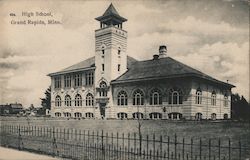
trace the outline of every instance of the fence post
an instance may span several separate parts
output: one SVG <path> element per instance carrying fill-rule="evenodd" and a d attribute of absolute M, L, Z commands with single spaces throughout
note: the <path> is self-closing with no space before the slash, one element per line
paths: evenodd
<path fill-rule="evenodd" d="M 117 131 L 117 151 L 119 147 L 118 148 L 119 144 L 119 133 Z"/>
<path fill-rule="evenodd" d="M 130 149 L 130 133 L 128 133 L 128 153 Z"/>
<path fill-rule="evenodd" d="M 241 160 L 241 141 L 239 139 L 239 160 Z"/>
<path fill-rule="evenodd" d="M 136 151 L 136 133 L 134 133 L 134 154 Z"/>
<path fill-rule="evenodd" d="M 174 146 L 175 144 L 174 149 L 174 157 L 176 160 L 177 156 L 177 136 L 175 132 L 175 136 L 174 139 L 175 137 L 174 142 Z"/>
<path fill-rule="evenodd" d="M 105 154 L 104 145 L 103 140 L 104 142 L 104 138 L 103 129 L 102 131 L 101 136 L 101 140 L 102 154 L 104 160 L 105 160 Z"/>
<path fill-rule="evenodd" d="M 140 132 L 139 137 L 139 154 L 141 157 L 142 149 L 142 136 Z"/>
<path fill-rule="evenodd" d="M 149 147 L 149 138 L 147 134 L 146 136 L 146 150 L 147 157 L 148 159 L 148 154 L 149 152 L 148 153 L 149 149 L 148 151 Z"/>
<path fill-rule="evenodd" d="M 21 150 L 21 138 L 20 125 L 18 127 L 18 150 Z"/>
<path fill-rule="evenodd" d="M 183 137 L 183 143 L 182 141 L 183 145 L 182 156 L 183 160 L 184 160 L 185 156 L 185 139 Z"/>
<path fill-rule="evenodd" d="M 190 154 L 192 160 L 193 156 L 193 138 L 191 138 L 191 156 Z"/>
<path fill-rule="evenodd" d="M 218 144 L 218 150 L 219 148 L 218 153 L 219 155 L 218 156 L 220 160 L 221 152 L 220 154 L 221 150 L 221 144 L 220 139 L 219 137 Z"/>
<path fill-rule="evenodd" d="M 122 148 L 124 151 L 124 133 L 122 133 Z"/>
<path fill-rule="evenodd" d="M 52 130 L 52 142 L 53 152 L 53 156 L 56 156 L 57 148 L 55 134 L 55 127 L 53 127 Z"/>
<path fill-rule="evenodd" d="M 229 160 L 231 160 L 231 144 L 230 137 L 228 142 L 229 148 L 228 147 L 229 151 L 228 149 L 229 152 Z"/>
<path fill-rule="evenodd" d="M 153 157 L 155 157 L 155 132 L 153 135 Z"/>
<path fill-rule="evenodd" d="M 168 160 L 170 157 L 169 158 L 170 154 L 169 152 L 171 151 L 169 149 L 170 145 L 169 147 L 170 143 L 170 137 L 168 135 L 168 141 L 167 146 L 168 144 L 168 150 L 167 148 L 168 152 Z"/>
<path fill-rule="evenodd" d="M 200 137 L 200 160 L 202 159 L 202 139 Z"/>
<path fill-rule="evenodd" d="M 162 155 L 162 134 L 160 137 L 160 158 Z"/>
<path fill-rule="evenodd" d="M 209 137 L 209 160 L 211 160 L 211 139 Z"/>

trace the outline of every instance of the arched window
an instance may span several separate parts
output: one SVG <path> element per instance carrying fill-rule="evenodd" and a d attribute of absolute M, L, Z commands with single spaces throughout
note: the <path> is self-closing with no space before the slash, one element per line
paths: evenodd
<path fill-rule="evenodd" d="M 212 113 L 211 115 L 211 119 L 214 120 L 216 120 L 216 113 Z"/>
<path fill-rule="evenodd" d="M 216 93 L 217 92 L 213 91 L 211 97 L 211 105 L 216 106 Z"/>
<path fill-rule="evenodd" d="M 226 93 L 224 96 L 224 107 L 228 107 L 228 97 Z"/>
<path fill-rule="evenodd" d="M 121 53 L 121 49 L 122 48 L 118 47 L 118 53 L 117 51 L 118 57 L 118 59 Z"/>
<path fill-rule="evenodd" d="M 103 57 L 105 53 L 105 50 L 106 46 L 104 45 L 102 45 L 101 50 Z"/>
<path fill-rule="evenodd" d="M 196 96 L 195 103 L 197 104 L 201 104 L 202 102 L 202 92 L 200 88 L 198 88 L 196 92 Z"/>
<path fill-rule="evenodd" d="M 75 106 L 82 106 L 82 98 L 80 94 L 77 94 L 75 97 Z"/>
<path fill-rule="evenodd" d="M 76 112 L 75 114 L 74 112 L 74 117 L 77 118 L 78 118 L 82 117 L 82 113 L 78 112 Z"/>
<path fill-rule="evenodd" d="M 117 114 L 118 119 L 127 119 L 127 113 L 121 112 Z"/>
<path fill-rule="evenodd" d="M 56 112 L 55 115 L 55 117 L 61 117 L 61 113 L 60 112 Z"/>
<path fill-rule="evenodd" d="M 202 120 L 202 113 L 196 113 L 195 116 L 195 120 Z"/>
<path fill-rule="evenodd" d="M 100 92 L 99 93 L 100 97 L 106 97 L 107 95 L 107 86 L 106 82 L 102 81 L 99 86 L 100 88 Z"/>
<path fill-rule="evenodd" d="M 161 119 L 162 118 L 162 114 L 157 112 L 154 112 L 149 114 L 150 119 Z"/>
<path fill-rule="evenodd" d="M 133 94 L 133 105 L 144 105 L 144 96 L 143 92 L 139 89 L 137 89 Z"/>
<path fill-rule="evenodd" d="M 176 120 L 180 120 L 182 118 L 182 114 L 177 112 L 173 112 L 168 114 L 169 118 L 169 119 Z"/>
<path fill-rule="evenodd" d="M 61 106 L 61 98 L 58 94 L 55 99 L 55 106 Z"/>
<path fill-rule="evenodd" d="M 174 88 L 170 90 L 169 95 L 169 104 L 182 104 L 182 93 L 180 89 Z"/>
<path fill-rule="evenodd" d="M 64 117 L 71 117 L 71 113 L 67 112 L 65 112 L 64 115 Z"/>
<path fill-rule="evenodd" d="M 150 105 L 157 105 L 162 104 L 162 95 L 159 89 L 155 89 L 151 91 L 150 96 Z"/>
<path fill-rule="evenodd" d="M 94 104 L 94 98 L 92 94 L 90 93 L 89 92 L 86 96 L 86 106 L 93 106 Z"/>
<path fill-rule="evenodd" d="M 71 97 L 68 95 L 66 95 L 65 98 L 65 106 L 71 106 Z"/>
<path fill-rule="evenodd" d="M 128 97 L 127 98 L 127 93 L 124 91 L 120 91 L 118 94 L 117 100 L 117 104 L 120 106 L 122 106 L 127 105 Z"/>
<path fill-rule="evenodd" d="M 86 112 L 88 113 L 85 113 L 85 117 L 88 118 L 94 118 L 94 114 L 90 112 Z"/>
<path fill-rule="evenodd" d="M 151 91 L 150 96 L 150 100 L 149 104 L 152 105 L 157 105 L 162 104 L 162 98 L 161 91 L 159 89 L 155 89 Z"/>
<path fill-rule="evenodd" d="M 228 117 L 229 119 L 228 114 L 225 114 L 223 115 L 224 119 L 228 119 Z"/>
<path fill-rule="evenodd" d="M 132 114 L 134 119 L 143 119 L 144 117 L 143 113 L 139 112 L 136 112 Z"/>

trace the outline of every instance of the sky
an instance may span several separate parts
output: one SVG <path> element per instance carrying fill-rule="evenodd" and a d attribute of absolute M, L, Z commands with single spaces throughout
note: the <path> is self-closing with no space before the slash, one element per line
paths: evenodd
<path fill-rule="evenodd" d="M 110 1 L 52 0 L 50 1 L 0 0 L 0 16 L 1 20 L 0 27 L 0 104 L 17 102 L 22 103 L 24 107 L 29 107 L 31 103 L 36 106 L 40 106 L 40 98 L 44 98 L 44 92 L 50 84 L 50 78 L 47 74 L 58 71 L 71 65 L 95 55 L 94 54 L 94 30 L 99 29 L 99 23 L 94 18 L 102 15 L 109 5 L 112 2 L 119 14 L 129 20 L 122 26 L 128 33 L 128 43 L 127 54 L 139 60 L 143 60 L 152 59 L 153 54 L 158 54 L 159 45 L 167 45 L 168 49 L 167 55 L 224 82 L 228 81 L 237 87 L 233 88 L 233 93 L 238 93 L 249 100 L 249 6 L 247 1 L 221 0 L 204 0 L 200 1 L 196 0 L 176 1 L 151 1 L 147 0 L 141 1 Z M 60 21 L 62 24 L 52 25 L 17 25 L 11 24 L 11 20 L 47 20 L 51 18 Z M 29 17 L 21 16 L 21 12 L 51 12 L 54 17 Z M 9 16 L 13 12 L 16 16 Z"/>

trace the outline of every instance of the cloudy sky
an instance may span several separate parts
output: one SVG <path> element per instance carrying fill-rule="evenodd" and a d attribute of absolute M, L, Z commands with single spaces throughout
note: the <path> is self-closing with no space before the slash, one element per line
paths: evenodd
<path fill-rule="evenodd" d="M 127 54 L 139 60 L 151 59 L 153 54 L 157 54 L 159 45 L 166 44 L 168 47 L 168 56 L 172 57 L 180 61 L 204 72 L 220 80 L 224 81 L 229 80 L 229 82 L 237 86 L 232 92 L 244 95 L 249 101 L 249 13 L 247 1 L 221 0 L 207 0 L 200 1 L 196 0 L 178 1 L 97 1 L 75 1 L 71 0 L 33 1 L 16 0 L 8 1 L 2 0 L 0 3 L 0 16 L 1 20 L 0 29 L 0 103 L 21 102 L 25 107 L 31 104 L 40 105 L 40 97 L 43 97 L 44 91 L 50 84 L 50 79 L 46 74 L 57 71 L 94 55 L 94 30 L 99 28 L 99 23 L 93 19 L 102 15 L 111 2 L 114 4 L 120 15 L 128 19 L 123 28 L 129 32 Z M 62 22 L 62 25 L 39 25 L 35 26 L 31 25 L 11 25 L 11 20 L 22 20 L 27 18 L 21 16 L 21 12 L 52 12 L 53 18 Z M 49 18 L 31 17 L 30 19 L 35 20 L 39 19 L 46 20 Z M 15 17 L 10 16 L 10 13 L 15 13 Z"/>

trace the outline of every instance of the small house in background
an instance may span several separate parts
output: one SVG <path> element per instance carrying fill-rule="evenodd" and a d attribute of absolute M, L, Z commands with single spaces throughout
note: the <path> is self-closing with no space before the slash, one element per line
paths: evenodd
<path fill-rule="evenodd" d="M 11 110 L 11 114 L 19 114 L 22 110 L 23 112 L 23 107 L 21 103 L 11 103 L 10 106 Z"/>
<path fill-rule="evenodd" d="M 0 105 L 0 115 L 12 115 L 21 114 L 19 113 L 23 112 L 23 107 L 21 103 L 9 103 L 11 104 Z"/>
<path fill-rule="evenodd" d="M 6 104 L 7 105 L 0 105 L 0 115 L 5 115 L 10 114 L 11 108 L 10 110 L 10 105 Z"/>

